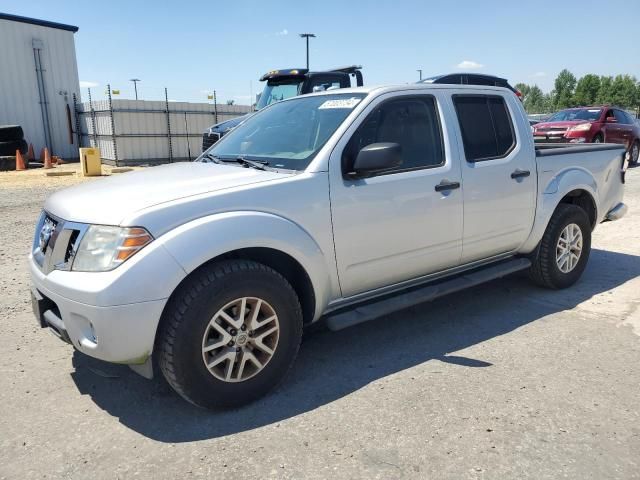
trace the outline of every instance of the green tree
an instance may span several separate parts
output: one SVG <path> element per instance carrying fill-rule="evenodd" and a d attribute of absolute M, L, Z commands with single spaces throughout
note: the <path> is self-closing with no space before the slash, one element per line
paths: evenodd
<path fill-rule="evenodd" d="M 525 108 L 528 113 L 546 113 L 545 97 L 543 92 L 537 85 L 533 85 L 528 89 L 528 93 L 525 98 L 523 103 Z"/>
<path fill-rule="evenodd" d="M 597 96 L 596 103 L 601 104 L 608 104 L 612 103 L 612 98 L 611 91 L 613 80 L 612 76 L 600 76 L 600 87 Z"/>
<path fill-rule="evenodd" d="M 610 91 L 610 103 L 618 106 L 627 108 L 636 106 L 638 102 L 638 88 L 636 78 L 629 75 L 618 75 L 613 79 Z"/>
<path fill-rule="evenodd" d="M 587 74 L 579 79 L 575 88 L 574 101 L 576 106 L 586 106 L 596 104 L 600 87 L 600 77 L 593 74 Z"/>
<path fill-rule="evenodd" d="M 558 75 L 555 80 L 555 85 L 554 106 L 559 109 L 569 107 L 574 104 L 574 91 L 577 83 L 576 78 L 571 72 L 564 68 Z"/>

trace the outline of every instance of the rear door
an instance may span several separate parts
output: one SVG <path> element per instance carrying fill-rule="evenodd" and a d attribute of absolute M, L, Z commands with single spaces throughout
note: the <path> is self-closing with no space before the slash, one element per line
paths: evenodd
<path fill-rule="evenodd" d="M 618 109 L 614 109 L 614 115 L 617 121 L 620 137 L 620 141 L 628 148 L 630 148 L 633 137 L 633 127 L 632 123 L 630 123 L 626 113 Z"/>
<path fill-rule="evenodd" d="M 462 202 L 460 166 L 455 140 L 450 138 L 441 99 L 448 100 L 444 92 L 423 94 L 413 91 L 386 94 L 374 100 L 348 130 L 333 151 L 330 161 L 330 196 L 337 266 L 343 297 L 412 279 L 458 265 L 460 261 L 462 236 Z M 403 164 L 395 169 L 364 179 L 350 179 L 348 175 L 359 150 L 367 145 L 380 142 L 391 142 L 401 144 Z M 455 120 L 447 108 L 449 123 Z"/>
<path fill-rule="evenodd" d="M 489 94 L 456 94 L 452 98 L 457 117 L 463 160 L 461 166 L 464 201 L 464 225 L 462 263 L 468 263 L 517 250 L 529 236 L 535 212 L 537 185 L 535 154 L 531 137 L 521 138 L 519 132 L 528 132 L 529 128 L 525 123 L 523 112 L 513 96 L 496 92 Z"/>

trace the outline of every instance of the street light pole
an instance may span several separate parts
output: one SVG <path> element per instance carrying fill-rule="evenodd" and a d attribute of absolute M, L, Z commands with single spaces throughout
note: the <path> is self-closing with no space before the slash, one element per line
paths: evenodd
<path fill-rule="evenodd" d="M 421 82 L 422 78 L 422 69 L 418 69 L 415 71 L 419 72 L 419 79 Z"/>
<path fill-rule="evenodd" d="M 135 99 L 138 100 L 137 86 L 137 82 L 141 81 L 140 79 L 134 78 L 129 80 L 134 83 L 135 97 Z"/>
<path fill-rule="evenodd" d="M 303 33 L 298 35 L 301 37 L 306 39 L 306 65 L 307 71 L 309 68 L 309 38 L 315 38 L 316 36 L 315 34 L 311 33 Z"/>

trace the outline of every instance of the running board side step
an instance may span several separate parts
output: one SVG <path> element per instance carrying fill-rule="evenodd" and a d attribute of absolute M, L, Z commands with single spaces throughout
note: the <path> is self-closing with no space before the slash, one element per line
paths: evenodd
<path fill-rule="evenodd" d="M 403 292 L 393 294 L 351 307 L 346 307 L 331 313 L 326 318 L 327 327 L 333 331 L 337 331 L 355 325 L 379 318 L 385 315 L 462 290 L 526 269 L 531 266 L 531 261 L 527 258 L 515 258 L 467 271 L 451 277 L 439 279 L 422 286 L 414 287 Z"/>

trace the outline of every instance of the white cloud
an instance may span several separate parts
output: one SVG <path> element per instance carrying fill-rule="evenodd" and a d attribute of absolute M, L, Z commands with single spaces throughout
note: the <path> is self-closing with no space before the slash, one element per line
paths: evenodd
<path fill-rule="evenodd" d="M 275 34 L 277 36 L 285 36 L 289 33 L 287 29 L 283 29 Z"/>
<path fill-rule="evenodd" d="M 545 77 L 548 75 L 544 72 L 540 71 L 538 72 L 536 72 L 532 75 L 535 77 Z"/>
<path fill-rule="evenodd" d="M 468 69 L 470 70 L 475 69 L 479 69 L 484 67 L 484 65 L 474 61 L 468 60 L 464 60 L 458 64 L 456 68 L 464 69 Z"/>
<path fill-rule="evenodd" d="M 81 88 L 93 88 L 99 86 L 99 83 L 90 81 L 81 81 L 80 80 L 79 85 Z"/>

